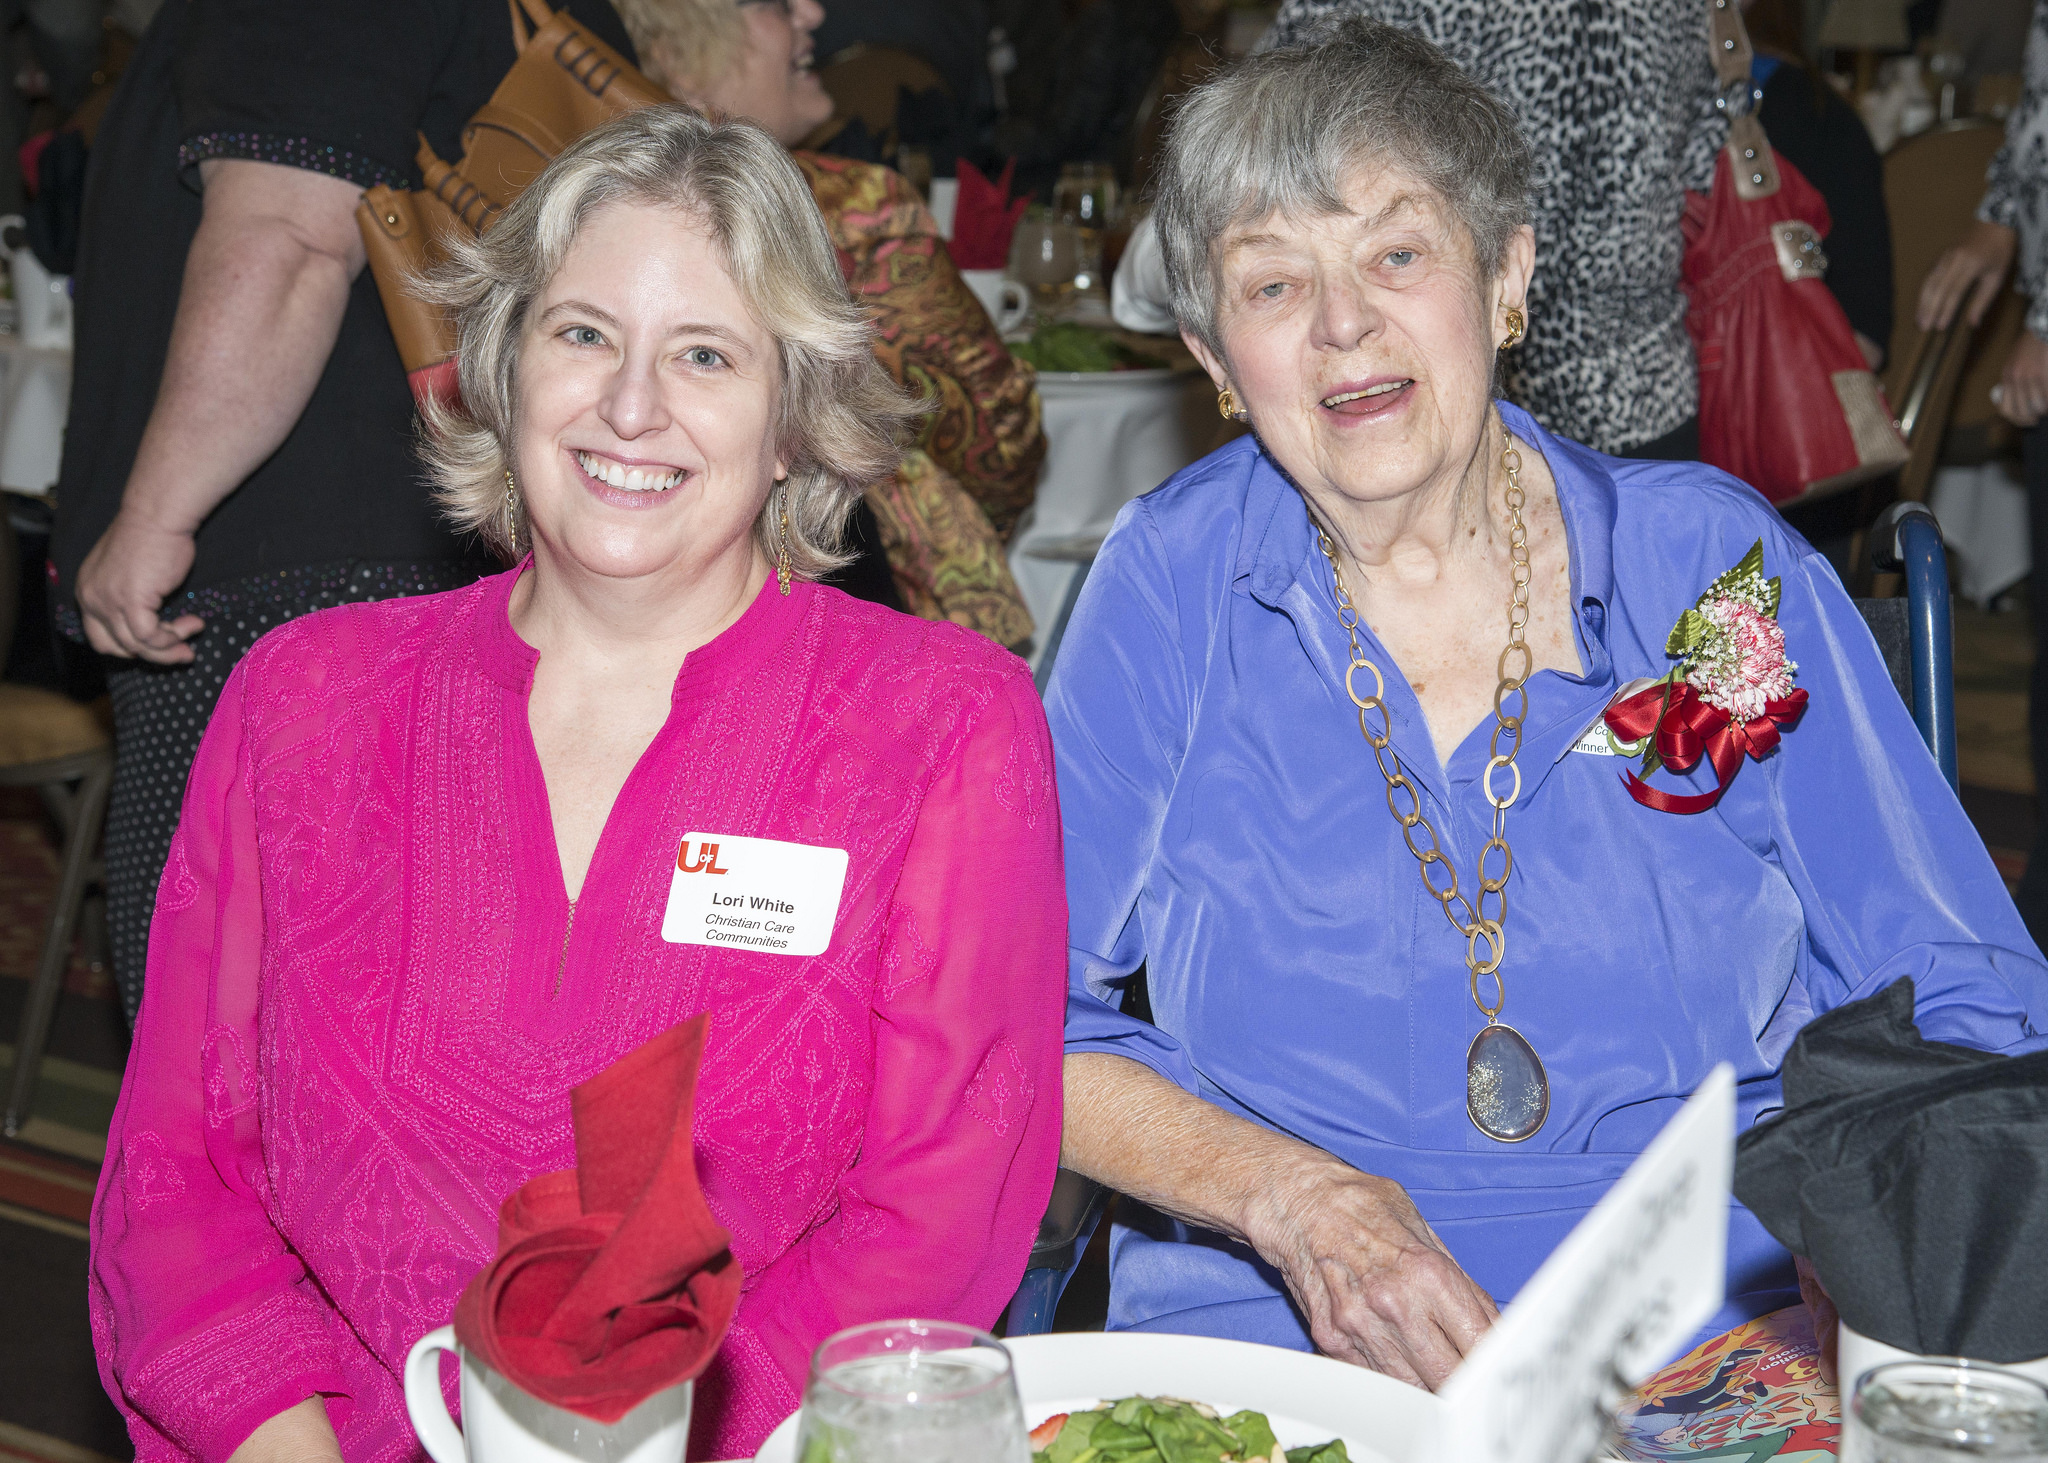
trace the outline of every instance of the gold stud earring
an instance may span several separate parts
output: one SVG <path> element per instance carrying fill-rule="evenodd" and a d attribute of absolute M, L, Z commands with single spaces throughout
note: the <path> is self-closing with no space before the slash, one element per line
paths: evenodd
<path fill-rule="evenodd" d="M 1231 388 L 1225 387 L 1218 393 L 1217 404 L 1218 412 L 1222 418 L 1230 420 L 1243 420 L 1245 414 L 1240 411 Z"/>
<path fill-rule="evenodd" d="M 518 510 L 519 502 L 512 471 L 509 467 L 504 470 L 506 488 L 502 506 L 504 533 L 512 554 L 516 558 L 519 552 Z"/>
<path fill-rule="evenodd" d="M 1499 350 L 1508 350 L 1519 344 L 1526 334 L 1525 315 L 1519 307 L 1510 306 L 1505 309 L 1504 316 L 1508 334 L 1499 346 Z"/>
<path fill-rule="evenodd" d="M 777 561 L 776 568 L 780 593 L 786 597 L 790 592 L 791 576 L 789 541 L 788 491 L 786 478 L 778 480 L 782 485 L 779 500 L 779 527 Z"/>

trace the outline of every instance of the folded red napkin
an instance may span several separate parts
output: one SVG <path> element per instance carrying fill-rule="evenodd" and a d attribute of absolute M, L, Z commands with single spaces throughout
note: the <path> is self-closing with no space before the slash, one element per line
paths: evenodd
<path fill-rule="evenodd" d="M 958 186 L 953 235 L 947 247 L 958 269 L 1005 269 L 1014 232 L 1030 201 L 1028 196 L 1011 201 L 1008 197 L 1014 174 L 1014 158 L 1006 162 L 1000 178 L 993 184 L 964 157 L 957 164 Z"/>
<path fill-rule="evenodd" d="M 614 1423 L 647 1397 L 704 1371 L 718 1348 L 739 1297 L 741 1269 L 729 1250 L 729 1235 L 710 1215 L 697 1180 L 692 1139 L 694 1096 L 707 1026 L 702 1014 L 643 1044 L 571 1092 L 577 1168 L 533 1178 L 506 1199 L 500 1210 L 499 1255 L 464 1290 L 455 1313 L 456 1338 L 471 1355 L 537 1398 L 603 1423 Z"/>

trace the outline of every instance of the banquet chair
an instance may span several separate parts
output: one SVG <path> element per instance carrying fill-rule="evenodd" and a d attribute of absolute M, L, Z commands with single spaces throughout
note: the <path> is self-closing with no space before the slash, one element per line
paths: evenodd
<path fill-rule="evenodd" d="M 89 705 L 40 687 L 0 682 L 0 786 L 35 788 L 62 833 L 58 881 L 36 970 L 15 1040 L 13 1070 L 0 1131 L 10 1138 L 20 1135 L 31 1114 L 36 1086 L 70 955 L 72 939 L 87 886 L 101 876 L 97 850 L 113 774 L 111 715 L 104 697 Z M 0 657 L 12 643 L 18 608 L 19 566 L 13 529 L 5 509 L 0 507 Z"/>
<path fill-rule="evenodd" d="M 804 140 L 803 146 L 816 146 L 833 138 L 848 121 L 859 121 L 881 148 L 884 158 L 894 161 L 904 101 L 936 95 L 950 100 L 952 92 L 944 77 L 923 57 L 897 48 L 856 43 L 821 61 L 816 70 L 819 81 L 834 104 L 835 116 Z"/>
<path fill-rule="evenodd" d="M 1985 170 L 2004 137 L 2002 126 L 1980 116 L 1948 122 L 1899 143 L 1883 159 L 1883 179 L 1893 258 L 1893 326 L 1880 379 L 1910 453 L 1895 481 L 1880 479 L 1858 487 L 1855 518 L 1862 523 L 1886 497 L 1926 502 L 1937 470 L 1950 460 L 1983 461 L 1997 452 L 1962 446 L 1963 437 L 1984 438 L 1990 387 L 2016 334 L 2025 303 L 2008 287 L 1979 325 L 1971 326 L 1960 314 L 1944 330 L 1922 333 L 1916 320 L 1919 292 L 1934 263 L 1968 230 L 1983 195 Z M 1853 533 L 1848 557 L 1851 581 L 1870 593 L 1866 530 Z M 1888 579 L 1874 586 L 1879 597 L 1892 591 Z"/>
<path fill-rule="evenodd" d="M 1915 319 L 1920 287 L 1935 263 L 1968 229 L 1983 195 L 1985 171 L 2005 136 L 2001 125 L 1975 117 L 1948 123 L 1900 142 L 1883 159 L 1884 188 L 1893 249 L 1894 319 L 1883 383 L 1912 454 L 1900 473 L 1899 498 L 1923 501 L 1939 461 L 1949 422 L 1970 369 L 1984 353 L 1980 347 L 1986 327 L 1973 328 L 1959 315 L 1944 331 L 1922 333 Z"/>
<path fill-rule="evenodd" d="M 0 682 L 0 785 L 37 788 L 62 830 L 59 877 L 35 975 L 15 1041 L 13 1073 L 4 1116 L 4 1135 L 15 1138 L 29 1118 L 44 1052 L 70 956 L 73 935 L 86 887 L 98 874 L 97 846 L 113 775 L 111 730 L 105 705 L 83 705 L 60 694 L 35 687 Z"/>

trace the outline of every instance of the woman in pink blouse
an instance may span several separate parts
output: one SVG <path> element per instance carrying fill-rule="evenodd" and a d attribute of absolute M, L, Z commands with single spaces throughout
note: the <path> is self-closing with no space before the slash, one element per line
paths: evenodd
<path fill-rule="evenodd" d="M 1058 820 L 1045 724 L 1022 663 L 965 630 L 893 614 L 819 586 L 860 485 L 888 472 L 908 407 L 881 372 L 800 173 L 766 134 L 665 108 L 620 119 L 563 155 L 433 287 L 461 320 L 463 416 L 443 414 L 428 450 L 450 511 L 526 561 L 465 591 L 324 611 L 266 636 L 228 682 L 195 765 L 153 924 L 145 1001 L 93 1217 L 92 1310 L 104 1382 L 126 1413 L 140 1460 L 359 1462 L 418 1458 L 397 1381 L 404 1357 L 493 1253 L 497 1204 L 529 1176 L 573 1163 L 568 1091 L 649 1037 L 700 1010 L 712 1020 L 695 1121 L 700 1176 L 746 1275 L 737 1321 L 700 1388 L 692 1458 L 746 1456 L 796 1403 L 809 1351 L 843 1325 L 904 1313 L 990 1324 L 1017 1283 L 1056 1168 L 1065 923 Z M 722 840 L 799 907 L 792 919 L 726 924 L 676 871 Z M 805 933 L 827 894 L 837 917 Z"/>

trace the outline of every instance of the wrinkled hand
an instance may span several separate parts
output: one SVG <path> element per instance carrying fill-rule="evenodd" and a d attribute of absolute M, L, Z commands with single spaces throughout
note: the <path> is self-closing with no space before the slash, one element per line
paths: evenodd
<path fill-rule="evenodd" d="M 2022 428 L 2033 427 L 2048 411 L 2048 344 L 2024 328 L 2018 335 L 2001 375 L 1996 402 L 1997 408 L 2007 420 Z"/>
<path fill-rule="evenodd" d="M 117 516 L 81 566 L 76 593 L 89 643 L 102 653 L 164 664 L 190 663 L 195 654 L 188 642 L 205 625 L 200 616 L 188 614 L 167 622 L 159 619 L 160 606 L 189 573 L 197 551 L 192 534 L 149 525 L 123 511 Z"/>
<path fill-rule="evenodd" d="M 1802 1297 L 1809 1310 L 1819 1350 L 1818 1362 L 1822 1380 L 1830 1385 L 1838 1385 L 1839 1316 L 1831 1299 L 1819 1280 L 1809 1261 L 1804 1256 L 1795 1256 L 1795 1266 Z"/>
<path fill-rule="evenodd" d="M 2017 246 L 2014 230 L 1978 219 L 1962 240 L 1940 256 L 1923 283 L 1916 311 L 1916 323 L 1923 332 L 1944 329 L 1955 316 L 1958 308 L 1966 305 L 1966 317 L 1972 327 L 1979 324 L 2000 291 Z"/>
<path fill-rule="evenodd" d="M 1246 1233 L 1260 1253 L 1280 1270 L 1309 1324 L 1316 1347 L 1327 1355 L 1432 1389 L 1440 1385 L 1499 1314 L 1494 1302 L 1459 1268 L 1398 1182 L 1362 1173 L 1325 1154 L 1317 1154 L 1276 1179 L 1247 1220 Z"/>

